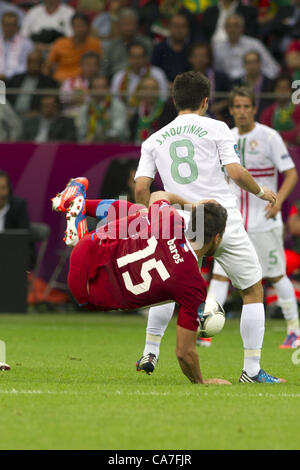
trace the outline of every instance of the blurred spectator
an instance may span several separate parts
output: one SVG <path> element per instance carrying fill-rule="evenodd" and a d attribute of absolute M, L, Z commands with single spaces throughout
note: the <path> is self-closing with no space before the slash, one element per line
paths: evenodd
<path fill-rule="evenodd" d="M 22 34 L 26 37 L 31 38 L 35 43 L 50 44 L 52 43 L 61 36 L 71 36 L 72 32 L 71 23 L 71 19 L 75 12 L 74 9 L 67 5 L 62 4 L 60 0 L 44 0 L 43 4 L 32 7 L 27 13 L 23 21 L 22 28 Z"/>
<path fill-rule="evenodd" d="M 18 24 L 21 25 L 24 17 L 24 13 L 21 9 L 14 5 L 13 5 L 10 3 L 9 2 L 0 0 L 0 22 L 2 25 L 2 18 L 3 14 L 10 12 L 17 14 L 18 18 Z"/>
<path fill-rule="evenodd" d="M 185 71 L 188 69 L 188 62 L 187 57 L 188 47 L 190 43 L 190 32 L 188 18 L 182 14 L 176 14 L 171 18 L 169 27 L 170 31 L 170 36 L 166 39 L 154 47 L 151 63 L 154 65 L 161 68 L 166 74 L 168 81 L 172 83 L 176 75 Z"/>
<path fill-rule="evenodd" d="M 258 118 L 263 110 L 270 104 L 270 99 L 262 98 L 260 96 L 261 93 L 268 93 L 272 92 L 273 86 L 273 81 L 268 78 L 262 73 L 261 66 L 261 59 L 260 54 L 256 51 L 248 51 L 243 58 L 244 62 L 244 74 L 237 80 L 235 84 L 239 86 L 245 85 L 251 87 L 255 93 L 256 101 L 256 107 L 257 109 L 256 118 Z"/>
<path fill-rule="evenodd" d="M 285 249 L 287 274 L 288 276 L 292 275 L 295 271 L 299 271 L 300 267 L 300 201 L 296 201 L 296 203 L 292 206 L 288 216 L 287 223 L 289 234 L 292 235 L 292 244 L 290 249 Z"/>
<path fill-rule="evenodd" d="M 272 34 L 275 36 L 274 41 L 273 48 L 280 59 L 289 45 L 292 40 L 300 38 L 300 0 L 291 0 L 291 4 L 279 7 L 276 15 L 273 21 L 272 30 Z"/>
<path fill-rule="evenodd" d="M 224 42 L 227 38 L 225 28 L 225 24 L 227 17 L 235 13 L 236 13 L 243 17 L 245 26 L 245 34 L 251 36 L 256 36 L 258 31 L 256 18 L 257 14 L 256 8 L 243 5 L 241 1 L 237 0 L 218 0 L 218 4 L 210 7 L 205 10 L 202 19 L 201 26 L 206 37 L 207 41 Z"/>
<path fill-rule="evenodd" d="M 107 10 L 103 11 L 96 16 L 93 20 L 92 24 L 92 28 L 97 34 L 101 41 L 104 52 L 110 44 L 112 39 L 116 37 L 118 32 L 118 11 L 122 8 L 124 1 L 120 0 L 108 0 L 107 5 Z"/>
<path fill-rule="evenodd" d="M 25 38 L 18 32 L 19 30 L 18 17 L 16 13 L 9 12 L 2 15 L 2 33 L 0 37 L 0 78 L 5 79 L 9 78 L 18 73 L 22 73 L 26 70 L 27 62 L 27 57 L 29 53 L 33 48 L 33 44 L 30 40 Z"/>
<path fill-rule="evenodd" d="M 214 44 L 213 48 L 215 68 L 226 73 L 232 81 L 243 75 L 243 58 L 246 53 L 250 51 L 256 51 L 260 54 L 262 67 L 262 71 L 268 78 L 273 79 L 277 76 L 280 70 L 280 67 L 260 40 L 247 36 L 243 34 L 244 28 L 244 18 L 236 14 L 228 16 L 225 24 L 225 28 L 227 35 L 227 39 L 223 42 L 219 42 Z"/>
<path fill-rule="evenodd" d="M 190 0 L 186 1 L 180 0 L 155 0 L 151 1 L 139 0 L 135 0 L 133 3 L 139 14 L 139 21 L 140 25 L 147 34 L 152 37 L 155 43 L 160 42 L 170 36 L 170 19 L 177 14 L 184 14 L 188 20 L 191 38 L 193 41 L 205 39 L 199 26 L 199 22 L 198 17 L 195 13 L 191 11 L 195 5 L 199 6 L 199 1 L 197 0 L 194 2 Z"/>
<path fill-rule="evenodd" d="M 22 123 L 19 117 L 14 111 L 8 102 L 5 104 L 0 104 L 0 142 L 13 142 L 17 141 L 20 137 L 22 133 Z"/>
<path fill-rule="evenodd" d="M 79 135 L 79 140 L 86 143 L 106 141 L 121 141 L 128 138 L 127 113 L 125 104 L 117 98 L 111 96 L 109 92 L 109 86 L 107 78 L 103 75 L 93 79 L 91 83 L 91 100 L 82 106 L 79 117 L 79 125 L 78 129 Z"/>
<path fill-rule="evenodd" d="M 162 99 L 166 100 L 168 96 L 168 84 L 167 79 L 163 71 L 159 68 L 148 63 L 147 51 L 143 45 L 136 42 L 128 46 L 128 67 L 125 69 L 118 72 L 112 77 L 111 91 L 114 95 L 118 95 L 131 107 L 136 106 L 136 101 L 134 95 L 140 81 L 143 77 L 148 76 L 152 77 L 157 81 L 159 88 L 159 93 Z M 124 92 L 128 96 L 123 96 Z"/>
<path fill-rule="evenodd" d="M 135 183 L 134 179 L 138 163 L 138 159 L 126 159 L 122 158 L 120 159 L 116 159 L 112 161 L 107 171 L 101 190 L 100 194 L 100 198 L 105 199 L 117 199 L 121 197 L 127 197 L 128 202 L 135 202 Z"/>
<path fill-rule="evenodd" d="M 86 52 L 93 51 L 102 56 L 102 51 L 99 39 L 94 37 L 90 36 L 90 21 L 84 14 L 76 13 L 72 18 L 73 35 L 68 38 L 66 37 L 56 40 L 50 50 L 47 62 L 48 64 L 48 72 L 49 74 L 53 73 L 54 78 L 59 81 L 63 81 L 70 78 L 74 78 L 80 75 L 80 62 L 81 58 Z"/>
<path fill-rule="evenodd" d="M 63 81 L 60 91 L 60 96 L 63 107 L 63 114 L 72 117 L 77 121 L 80 108 L 86 100 L 87 94 L 92 80 L 99 75 L 101 63 L 101 57 L 95 52 L 86 52 L 81 58 L 80 65 L 81 63 L 81 73 L 76 77 Z"/>
<path fill-rule="evenodd" d="M 145 76 L 140 82 L 137 88 L 137 108 L 135 113 L 130 120 L 130 126 L 131 140 L 136 144 L 140 144 L 153 133 L 159 130 L 158 120 L 162 113 L 165 103 L 159 95 L 160 92 L 159 87 L 159 83 L 152 76 Z"/>
<path fill-rule="evenodd" d="M 55 95 L 50 95 L 41 97 L 40 104 L 40 111 L 39 115 L 29 117 L 23 120 L 23 131 L 22 140 L 27 141 L 43 142 L 56 141 L 76 141 L 77 139 L 76 128 L 73 119 L 61 115 L 59 107 L 59 98 Z"/>
<path fill-rule="evenodd" d="M 110 80 L 116 72 L 127 67 L 128 61 L 128 46 L 133 42 L 138 42 L 144 45 L 150 57 L 152 50 L 152 44 L 150 38 L 142 35 L 138 34 L 138 18 L 137 14 L 133 9 L 127 8 L 122 8 L 118 14 L 118 37 L 112 40 L 110 45 L 106 50 L 104 62 L 104 72 Z"/>
<path fill-rule="evenodd" d="M 29 219 L 26 200 L 13 195 L 12 186 L 9 174 L 0 170 L 0 232 L 10 229 L 21 229 L 30 230 L 30 221 Z M 36 257 L 35 252 L 35 248 L 33 242 L 30 242 L 30 251 L 29 270 L 34 267 Z"/>
<path fill-rule="evenodd" d="M 295 80 L 299 80 L 300 78 L 300 39 L 291 42 L 285 53 L 285 63 L 294 81 Z"/>
<path fill-rule="evenodd" d="M 215 92 L 229 92 L 231 88 L 230 80 L 224 72 L 214 70 L 212 64 L 213 63 L 212 52 L 210 45 L 206 43 L 195 43 L 189 48 L 188 59 L 190 66 L 193 71 L 200 72 L 209 78 L 211 87 L 209 103 L 208 114 L 215 118 L 222 120 L 227 117 L 226 113 L 228 104 L 228 100 L 223 98 L 216 99 Z"/>
<path fill-rule="evenodd" d="M 274 89 L 275 99 L 276 101 L 262 112 L 260 119 L 261 123 L 271 127 L 278 131 L 286 144 L 300 144 L 300 106 L 293 103 L 291 98 L 292 92 L 292 87 L 291 89 L 292 81 L 288 75 L 281 75 L 275 80 Z"/>
<path fill-rule="evenodd" d="M 55 80 L 43 74 L 44 59 L 42 54 L 39 50 L 34 50 L 27 55 L 27 70 L 25 73 L 14 75 L 7 83 L 7 97 L 14 109 L 19 115 L 27 116 L 38 112 L 40 105 L 40 101 L 41 95 L 34 93 L 36 89 L 58 89 L 58 84 Z M 21 94 L 9 94 L 9 88 L 18 88 Z"/>

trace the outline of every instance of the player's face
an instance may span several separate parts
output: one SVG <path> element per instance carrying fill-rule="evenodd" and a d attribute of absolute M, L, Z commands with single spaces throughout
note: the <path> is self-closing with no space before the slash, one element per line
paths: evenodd
<path fill-rule="evenodd" d="M 250 98 L 241 96 L 235 96 L 233 103 L 233 105 L 230 109 L 230 114 L 233 116 L 235 124 L 238 128 L 248 128 L 252 126 L 254 122 L 254 118 L 256 111 L 256 107 L 254 107 L 252 103 Z"/>

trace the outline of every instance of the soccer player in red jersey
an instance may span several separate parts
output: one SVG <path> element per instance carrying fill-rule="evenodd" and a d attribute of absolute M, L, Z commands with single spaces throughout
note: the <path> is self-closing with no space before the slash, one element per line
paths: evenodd
<path fill-rule="evenodd" d="M 110 220 L 95 231 L 85 235 L 77 242 L 71 254 L 68 281 L 69 287 L 78 304 L 102 310 L 134 309 L 163 302 L 174 301 L 179 303 L 176 353 L 181 369 L 192 383 L 230 383 L 221 379 L 203 379 L 196 349 L 196 339 L 199 322 L 198 315 L 202 312 L 206 296 L 206 286 L 198 268 L 198 257 L 205 255 L 212 255 L 220 243 L 226 224 L 227 210 L 213 200 L 188 205 L 189 214 L 178 211 L 170 205 L 176 204 L 187 209 L 188 202 L 175 195 L 160 191 L 152 194 L 148 210 L 123 201 L 110 200 L 85 201 L 85 191 L 81 192 L 82 204 L 77 204 L 73 196 L 66 218 L 82 218 L 82 213 L 102 219 Z M 111 209 L 115 208 L 119 217 L 125 203 L 129 214 L 122 218 L 114 219 Z M 59 194 L 55 205 L 62 210 L 68 205 L 68 201 L 58 205 Z M 185 234 L 187 230 L 190 234 L 189 241 Z"/>

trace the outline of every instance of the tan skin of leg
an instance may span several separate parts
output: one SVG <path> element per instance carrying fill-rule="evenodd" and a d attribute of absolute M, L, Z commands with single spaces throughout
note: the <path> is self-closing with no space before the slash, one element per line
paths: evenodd
<path fill-rule="evenodd" d="M 259 282 L 255 284 L 244 290 L 240 290 L 240 291 L 243 301 L 244 304 L 255 303 L 259 303 L 263 302 L 263 290 L 262 285 L 260 280 Z M 226 277 L 221 275 L 215 274 L 211 278 L 222 282 L 227 282 L 230 280 Z M 270 278 L 266 278 L 273 284 L 280 281 L 279 280 L 283 278 L 282 274 L 281 276 Z"/>

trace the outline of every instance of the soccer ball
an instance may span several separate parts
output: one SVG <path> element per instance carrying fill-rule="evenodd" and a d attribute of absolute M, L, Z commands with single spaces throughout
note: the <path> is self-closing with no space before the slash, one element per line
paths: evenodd
<path fill-rule="evenodd" d="M 212 298 L 208 297 L 206 300 L 203 313 L 199 313 L 199 318 L 200 324 L 198 330 L 198 336 L 205 338 L 212 337 L 219 333 L 223 329 L 225 322 L 225 312 L 221 305 L 216 301 Z"/>

